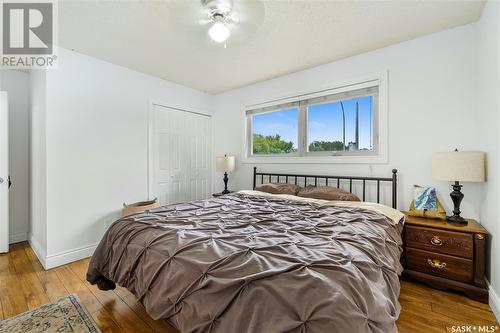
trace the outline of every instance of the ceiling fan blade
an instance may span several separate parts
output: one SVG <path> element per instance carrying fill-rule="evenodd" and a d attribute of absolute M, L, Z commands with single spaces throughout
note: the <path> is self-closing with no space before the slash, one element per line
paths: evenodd
<path fill-rule="evenodd" d="M 206 25 L 212 23 L 212 20 L 209 18 L 201 18 L 198 20 L 198 24 L 201 25 Z"/>
<path fill-rule="evenodd" d="M 257 31 L 263 24 L 265 17 L 265 5 L 263 1 L 257 0 L 235 0 L 233 3 L 233 9 L 230 15 L 230 19 L 229 26 L 231 30 L 231 36 L 228 41 L 228 45 L 237 45 L 245 42 L 250 37 L 257 32 Z"/>
<path fill-rule="evenodd" d="M 231 16 L 238 20 L 239 22 L 250 21 L 256 20 L 257 22 L 261 20 L 258 18 L 263 18 L 265 13 L 265 7 L 263 2 L 258 0 L 238 0 L 234 1 Z"/>

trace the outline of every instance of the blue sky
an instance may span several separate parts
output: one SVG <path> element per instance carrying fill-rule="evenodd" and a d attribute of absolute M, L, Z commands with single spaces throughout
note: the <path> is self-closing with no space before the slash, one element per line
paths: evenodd
<path fill-rule="evenodd" d="M 316 105 L 309 107 L 308 120 L 308 134 L 309 132 L 308 144 L 313 141 L 342 141 L 342 110 L 339 102 Z M 298 115 L 298 108 L 294 108 L 276 112 L 253 115 L 253 134 L 272 135 L 278 134 L 286 141 L 292 141 L 297 149 Z M 360 148 L 370 148 L 371 118 L 371 111 L 372 97 L 368 96 L 343 101 L 345 111 L 346 123 L 346 144 L 351 141 L 354 141 L 355 131 L 355 106 L 357 101 L 359 106 L 359 120 L 360 128 L 359 132 Z"/>

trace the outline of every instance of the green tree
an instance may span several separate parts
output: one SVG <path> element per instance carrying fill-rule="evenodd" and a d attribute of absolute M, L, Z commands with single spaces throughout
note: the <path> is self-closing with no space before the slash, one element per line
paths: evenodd
<path fill-rule="evenodd" d="M 344 148 L 343 142 L 339 141 L 313 141 L 313 142 L 309 144 L 309 151 L 340 151 L 344 150 L 343 146 Z M 347 146 L 345 149 L 347 150 Z"/>
<path fill-rule="evenodd" d="M 253 154 L 283 154 L 293 152 L 296 150 L 293 147 L 293 142 L 288 142 L 281 139 L 280 134 L 264 136 L 260 134 L 253 134 Z"/>

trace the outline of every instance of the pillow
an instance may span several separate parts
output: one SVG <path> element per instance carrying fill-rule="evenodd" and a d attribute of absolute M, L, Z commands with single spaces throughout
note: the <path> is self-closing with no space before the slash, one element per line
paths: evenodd
<path fill-rule="evenodd" d="M 317 186 L 319 187 L 312 186 L 308 186 L 299 190 L 297 195 L 300 197 L 328 200 L 353 201 L 360 201 L 359 197 L 352 193 L 346 191 L 342 189 L 328 186 Z"/>
<path fill-rule="evenodd" d="M 297 195 L 300 189 L 300 187 L 294 184 L 282 183 L 269 183 L 265 184 L 262 184 L 262 185 L 255 188 L 255 190 L 272 194 L 280 194 Z"/>

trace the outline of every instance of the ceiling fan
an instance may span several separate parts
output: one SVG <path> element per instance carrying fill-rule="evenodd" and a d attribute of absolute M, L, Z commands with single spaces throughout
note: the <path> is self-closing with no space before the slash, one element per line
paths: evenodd
<path fill-rule="evenodd" d="M 208 34 L 212 40 L 218 43 L 225 43 L 230 36 L 231 32 L 229 25 L 238 21 L 233 12 L 233 0 L 201 0 L 201 3 L 205 10 L 208 17 L 200 22 L 212 25 L 208 30 Z"/>

